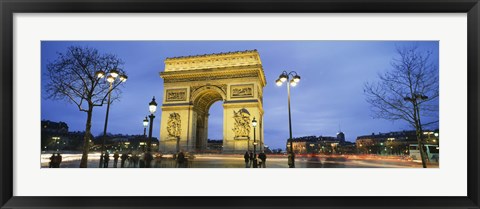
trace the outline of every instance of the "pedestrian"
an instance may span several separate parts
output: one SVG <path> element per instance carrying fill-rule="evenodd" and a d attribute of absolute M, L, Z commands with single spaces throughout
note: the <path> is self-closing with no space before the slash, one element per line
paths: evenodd
<path fill-rule="evenodd" d="M 254 156 L 252 151 L 250 151 L 249 158 L 250 162 L 249 160 L 249 164 L 248 167 L 251 168 L 256 168 L 255 163 L 258 161 L 254 158 L 257 156 Z"/>
<path fill-rule="evenodd" d="M 126 162 L 127 160 L 127 167 L 132 168 L 133 166 L 133 156 L 134 155 L 130 154 L 127 159 Z"/>
<path fill-rule="evenodd" d="M 175 153 L 173 154 L 172 155 L 172 159 L 175 164 L 174 167 L 178 167 L 178 165 L 177 161 L 178 163 L 177 158 L 177 154 Z"/>
<path fill-rule="evenodd" d="M 144 160 L 145 154 L 144 153 L 140 155 L 139 158 L 139 168 L 145 168 L 145 161 Z"/>
<path fill-rule="evenodd" d="M 184 166 L 185 160 L 185 156 L 183 152 L 184 151 L 180 151 L 176 157 L 177 159 L 177 167 L 179 168 L 183 168 Z"/>
<path fill-rule="evenodd" d="M 108 168 L 109 158 L 109 154 L 107 150 L 104 155 L 104 168 Z"/>
<path fill-rule="evenodd" d="M 266 168 L 266 161 L 267 157 L 265 153 L 263 151 L 259 154 L 258 158 L 260 159 L 260 166 L 258 167 L 262 168 Z"/>
<path fill-rule="evenodd" d="M 62 155 L 61 157 L 60 153 L 56 153 L 58 154 L 54 157 L 55 159 L 55 163 L 54 167 L 56 168 L 60 168 L 60 165 L 62 161 Z"/>
<path fill-rule="evenodd" d="M 54 168 L 55 158 L 56 157 L 54 153 L 53 153 L 51 157 L 49 158 L 50 160 L 49 164 L 49 168 Z"/>
<path fill-rule="evenodd" d="M 253 157 L 253 163 L 252 161 L 253 164 L 253 168 L 258 168 L 258 163 L 257 154 L 254 154 Z"/>
<path fill-rule="evenodd" d="M 151 163 L 153 159 L 153 157 L 151 153 L 149 152 L 145 153 L 144 156 L 145 168 L 151 168 Z"/>
<path fill-rule="evenodd" d="M 137 154 L 132 154 L 132 157 L 133 167 L 136 168 L 139 160 L 139 158 Z"/>
<path fill-rule="evenodd" d="M 120 158 L 121 158 L 121 168 L 124 168 L 125 166 L 125 162 L 128 157 L 129 156 L 125 153 L 123 153 Z"/>
<path fill-rule="evenodd" d="M 244 155 L 245 163 L 245 168 L 249 168 L 249 154 L 247 150 Z"/>
<path fill-rule="evenodd" d="M 295 156 L 293 152 L 289 152 L 288 157 L 288 164 L 289 168 L 294 168 L 294 162 Z"/>
<path fill-rule="evenodd" d="M 119 155 L 118 151 L 115 151 L 113 158 L 114 156 L 114 168 L 117 168 L 117 166 Z"/>

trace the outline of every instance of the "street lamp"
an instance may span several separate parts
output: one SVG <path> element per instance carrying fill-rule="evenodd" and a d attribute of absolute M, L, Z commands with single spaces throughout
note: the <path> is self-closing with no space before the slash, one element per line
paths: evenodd
<path fill-rule="evenodd" d="M 144 131 L 144 139 L 146 139 L 146 129 L 149 123 L 149 121 L 147 117 L 147 115 L 143 121 Z M 143 151 L 145 151 L 145 145 L 143 148 Z"/>
<path fill-rule="evenodd" d="M 151 114 L 149 115 L 150 121 L 149 136 L 147 144 L 147 152 L 150 152 L 151 150 L 152 131 L 153 127 L 153 121 L 155 117 L 154 113 L 156 112 L 157 104 L 155 101 L 155 97 L 153 97 L 151 102 L 149 104 L 149 110 Z"/>
<path fill-rule="evenodd" d="M 294 71 L 289 72 L 283 71 L 282 73 L 276 81 L 276 86 L 281 86 L 284 82 L 288 82 L 287 86 L 288 102 L 289 125 L 289 132 L 290 150 L 292 157 L 292 166 L 290 167 L 294 168 L 295 166 L 294 155 L 293 148 L 292 131 L 291 118 L 290 97 L 290 86 L 294 87 L 295 86 L 300 82 L 300 76 Z M 291 80 L 288 79 L 292 78 L 291 79 Z"/>
<path fill-rule="evenodd" d="M 423 133 L 421 125 L 419 109 L 419 105 L 418 100 L 427 100 L 428 96 L 421 94 L 413 93 L 411 97 L 406 96 L 405 98 L 404 96 L 404 101 L 408 101 L 412 103 L 414 110 L 414 117 L 418 120 L 414 122 L 416 122 L 417 130 L 417 139 L 419 146 L 418 146 L 420 150 L 420 156 L 421 154 L 423 168 L 426 168 L 425 155 L 423 148 Z"/>
<path fill-rule="evenodd" d="M 119 75 L 118 71 L 114 69 L 113 69 L 109 71 L 109 74 L 106 79 L 109 84 L 108 97 L 107 103 L 106 118 L 105 116 L 104 130 L 102 140 L 101 152 L 99 164 L 100 169 L 103 165 L 103 153 L 105 149 L 105 141 L 107 130 L 108 121 L 109 111 L 111 100 L 111 94 L 113 87 L 113 85 Z M 100 79 L 105 77 L 105 72 L 101 70 L 95 73 L 97 79 Z M 124 82 L 127 80 L 127 76 L 122 74 L 121 76 L 120 74 L 120 82 Z"/>
<path fill-rule="evenodd" d="M 256 159 L 256 144 L 257 146 L 256 139 L 256 130 L 257 122 L 255 118 L 255 116 L 252 121 L 252 125 L 254 129 L 254 144 L 253 142 L 254 148 L 254 155 Z"/>

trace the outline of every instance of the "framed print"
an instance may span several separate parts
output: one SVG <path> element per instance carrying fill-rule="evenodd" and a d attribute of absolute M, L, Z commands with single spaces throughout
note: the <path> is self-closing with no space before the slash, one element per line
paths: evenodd
<path fill-rule="evenodd" d="M 236 1 L 101 1 L 77 2 L 42 1 L 2 1 L 1 112 L 2 125 L 0 174 L 2 208 L 110 208 L 114 207 L 183 208 L 215 207 L 256 208 L 286 207 L 291 208 L 371 208 L 479 208 L 478 152 L 479 8 L 478 0 L 455 1 L 444 0 L 400 2 L 396 1 L 308 1 L 304 2 L 263 0 L 254 2 Z"/>

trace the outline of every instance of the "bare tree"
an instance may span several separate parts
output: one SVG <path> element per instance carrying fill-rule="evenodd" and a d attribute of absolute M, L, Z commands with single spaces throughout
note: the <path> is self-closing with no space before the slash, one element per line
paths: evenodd
<path fill-rule="evenodd" d="M 46 98 L 56 100 L 65 100 L 76 105 L 80 111 L 85 112 L 87 116 L 83 146 L 83 152 L 80 167 L 87 168 L 88 154 L 90 148 L 91 132 L 91 124 L 93 108 L 99 106 L 106 104 L 106 99 L 111 91 L 112 102 L 119 97 L 120 93 L 119 87 L 122 82 L 114 83 L 110 89 L 110 83 L 102 79 L 106 73 L 113 72 L 124 76 L 124 71 L 120 69 L 123 64 L 122 60 L 111 54 L 101 54 L 96 49 L 85 47 L 70 46 L 65 53 L 58 53 L 57 59 L 47 64 L 47 69 L 46 76 L 49 78 L 46 84 Z"/>
<path fill-rule="evenodd" d="M 415 128 L 421 156 L 423 168 L 426 168 L 426 161 L 423 147 L 422 132 L 422 126 L 432 125 L 438 122 L 438 98 L 439 94 L 438 73 L 437 67 L 430 60 L 431 52 L 425 51 L 420 51 L 417 46 L 402 48 L 397 48 L 398 58 L 394 58 L 391 63 L 392 69 L 383 74 L 379 74 L 379 81 L 372 83 L 365 83 L 364 88 L 367 102 L 371 105 L 374 118 L 381 118 L 389 120 L 401 120 L 405 121 L 410 125 Z M 431 121 L 422 122 L 420 118 L 429 118 Z"/>

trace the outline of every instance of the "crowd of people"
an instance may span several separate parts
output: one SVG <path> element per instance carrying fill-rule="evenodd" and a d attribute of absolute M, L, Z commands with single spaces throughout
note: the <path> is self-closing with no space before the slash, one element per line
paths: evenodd
<path fill-rule="evenodd" d="M 244 155 L 245 165 L 246 168 L 266 168 L 266 161 L 267 157 L 265 153 L 263 151 L 257 155 L 258 154 L 255 154 L 251 151 L 246 151 Z"/>
<path fill-rule="evenodd" d="M 121 168 L 188 168 L 193 167 L 193 164 L 195 157 L 192 153 L 184 152 L 183 150 L 171 155 L 173 157 L 164 157 L 162 153 L 142 152 L 125 152 L 120 154 L 117 150 L 113 154 L 113 155 L 106 151 L 100 156 L 103 162 L 102 168 L 107 168 L 111 167 L 116 168 L 120 167 Z M 255 154 L 251 151 L 246 151 L 244 155 L 245 163 L 245 168 L 266 168 L 267 155 L 263 151 L 259 154 Z M 62 157 L 60 153 L 53 153 L 51 157 L 50 156 L 49 168 L 59 168 L 62 161 Z M 294 159 L 294 157 L 289 155 L 288 160 L 289 166 Z"/>
<path fill-rule="evenodd" d="M 113 165 L 110 167 L 118 168 L 118 162 L 120 158 L 120 168 L 156 168 L 167 167 L 184 168 L 191 167 L 194 157 L 194 155 L 190 153 L 184 153 L 183 151 L 173 154 L 171 158 L 164 157 L 162 153 L 153 153 L 149 152 L 139 153 L 126 152 L 120 155 L 117 151 L 112 155 L 107 151 L 101 155 L 103 162 L 103 168 L 109 168 L 111 157 L 113 157 Z"/>

